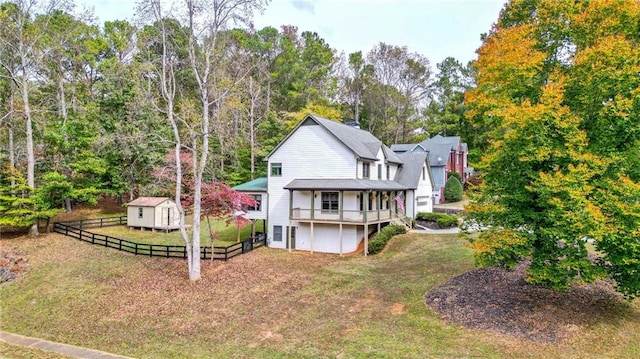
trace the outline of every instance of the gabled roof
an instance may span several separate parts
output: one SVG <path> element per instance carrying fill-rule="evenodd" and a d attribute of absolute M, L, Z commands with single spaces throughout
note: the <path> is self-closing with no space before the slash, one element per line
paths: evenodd
<path fill-rule="evenodd" d="M 435 167 L 446 166 L 451 151 L 458 150 L 458 146 L 460 146 L 460 151 L 467 152 L 467 143 L 461 143 L 461 138 L 458 136 L 450 136 L 444 137 L 440 135 L 437 135 L 432 138 L 427 139 L 417 144 L 395 144 L 391 146 L 391 149 L 398 154 L 409 153 L 416 153 L 416 148 L 422 148 L 423 150 L 428 152 L 430 166 Z"/>
<path fill-rule="evenodd" d="M 422 174 L 422 169 L 426 162 L 428 153 L 422 152 L 420 153 L 405 153 L 400 155 L 400 157 L 404 163 L 396 177 L 396 181 L 405 186 L 413 189 L 417 188 Z M 429 169 L 429 177 L 433 186 L 433 176 L 431 175 L 429 166 L 426 168 Z"/>
<path fill-rule="evenodd" d="M 381 141 L 367 131 L 335 122 L 331 120 L 312 114 L 308 114 L 266 157 L 265 160 L 269 158 L 299 127 L 309 123 L 311 121 L 321 126 L 325 129 L 354 153 L 359 159 L 376 160 L 378 152 L 382 145 Z"/>
<path fill-rule="evenodd" d="M 167 197 L 140 197 L 128 203 L 127 206 L 149 207 L 154 207 L 162 203 L 167 200 L 172 200 Z"/>
<path fill-rule="evenodd" d="M 241 184 L 237 186 L 233 187 L 234 190 L 242 192 L 267 192 L 268 188 L 268 177 L 260 177 L 248 182 Z"/>
<path fill-rule="evenodd" d="M 352 191 L 357 190 L 368 191 L 366 190 L 385 191 L 392 191 L 410 189 L 410 188 L 395 181 L 385 180 L 350 179 L 295 179 L 285 186 L 284 189 L 301 190 L 350 190 Z"/>
<path fill-rule="evenodd" d="M 417 147 L 421 147 L 424 151 L 424 148 L 419 144 L 394 144 L 390 147 L 392 151 L 399 154 L 407 152 L 413 152 Z"/>
<path fill-rule="evenodd" d="M 460 136 L 452 136 L 444 137 L 440 135 L 437 135 L 432 138 L 422 141 L 419 145 L 423 147 L 429 154 L 429 162 L 431 166 L 446 166 L 449 159 L 450 152 L 456 150 L 460 144 L 461 140 Z"/>
<path fill-rule="evenodd" d="M 394 163 L 397 164 L 403 164 L 402 159 L 398 156 L 399 155 L 390 149 L 390 148 L 383 144 L 382 148 L 384 155 L 388 162 Z"/>

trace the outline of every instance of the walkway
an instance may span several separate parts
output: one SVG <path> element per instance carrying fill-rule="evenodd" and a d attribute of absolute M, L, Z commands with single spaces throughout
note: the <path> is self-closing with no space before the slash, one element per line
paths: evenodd
<path fill-rule="evenodd" d="M 63 344 L 35 338 L 28 337 L 16 334 L 0 331 L 0 341 L 10 344 L 26 347 L 35 348 L 47 351 L 55 352 L 61 354 L 77 358 L 88 359 L 131 359 L 133 358 L 108 353 L 97 350 L 89 349 L 71 345 Z"/>
<path fill-rule="evenodd" d="M 453 228 L 439 229 L 424 229 L 416 228 L 412 229 L 409 231 L 410 233 L 429 234 L 456 234 L 460 232 L 460 229 L 457 227 L 451 227 Z"/>

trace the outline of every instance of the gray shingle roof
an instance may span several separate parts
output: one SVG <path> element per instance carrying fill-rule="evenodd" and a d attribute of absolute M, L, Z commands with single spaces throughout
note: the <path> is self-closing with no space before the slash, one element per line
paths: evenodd
<path fill-rule="evenodd" d="M 429 152 L 429 162 L 432 167 L 445 166 L 448 160 L 450 152 L 456 149 L 461 140 L 459 136 L 454 136 L 444 137 L 440 135 L 437 135 L 432 138 L 422 141 L 419 145 Z"/>
<path fill-rule="evenodd" d="M 370 132 L 346 125 L 324 118 L 311 114 L 306 117 L 313 118 L 316 122 L 325 128 L 337 138 L 341 142 L 353 151 L 359 158 L 375 160 L 378 152 L 382 144 L 383 143 L 370 133 Z"/>
<path fill-rule="evenodd" d="M 399 164 L 403 163 L 402 158 L 398 156 L 399 155 L 390 149 L 390 148 L 383 144 L 382 147 L 383 151 L 388 162 Z"/>
<path fill-rule="evenodd" d="M 354 153 L 359 159 L 376 160 L 378 152 L 383 145 L 381 141 L 367 131 L 357 128 L 349 126 L 312 114 L 308 114 L 288 136 L 265 157 L 266 161 L 296 129 L 307 121 L 313 121 L 324 128 Z M 396 161 L 399 159 L 395 157 L 389 161 Z"/>
<path fill-rule="evenodd" d="M 395 144 L 391 145 L 391 150 L 397 153 L 402 153 L 410 151 L 417 145 L 415 144 Z"/>
<path fill-rule="evenodd" d="M 128 203 L 127 206 L 152 207 L 154 207 L 164 202 L 164 201 L 170 199 L 167 197 L 140 197 Z"/>
<path fill-rule="evenodd" d="M 381 180 L 349 179 L 295 179 L 285 186 L 284 189 L 301 190 L 373 190 L 390 191 L 410 189 L 410 188 L 395 181 Z"/>
<path fill-rule="evenodd" d="M 405 153 L 400 155 L 400 157 L 404 163 L 396 177 L 396 181 L 408 188 L 417 188 L 422 174 L 422 170 L 427 158 L 427 153 L 422 152 L 420 153 Z"/>

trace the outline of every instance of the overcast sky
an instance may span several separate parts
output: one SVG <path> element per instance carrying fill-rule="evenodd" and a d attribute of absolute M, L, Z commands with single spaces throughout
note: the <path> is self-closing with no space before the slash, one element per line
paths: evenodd
<path fill-rule="evenodd" d="M 255 15 L 254 23 L 257 30 L 269 25 L 278 28 L 282 25 L 296 25 L 299 31 L 314 31 L 339 53 L 343 51 L 347 54 L 356 51 L 367 52 L 381 41 L 392 45 L 407 46 L 411 52 L 417 52 L 427 57 L 435 71 L 435 64 L 450 56 L 454 57 L 463 63 L 476 58 L 475 51 L 481 44 L 480 35 L 489 31 L 497 18 L 505 0 L 272 0 L 263 15 Z M 101 23 L 107 20 L 123 19 L 132 20 L 134 9 L 134 0 L 77 0 L 78 4 L 93 7 Z"/>

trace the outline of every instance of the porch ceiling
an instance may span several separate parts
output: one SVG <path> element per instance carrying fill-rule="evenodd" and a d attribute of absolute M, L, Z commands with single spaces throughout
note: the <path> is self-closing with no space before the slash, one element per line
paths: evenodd
<path fill-rule="evenodd" d="M 394 181 L 386 180 L 347 179 L 295 179 L 285 186 L 284 189 L 297 190 L 339 190 L 362 191 L 366 191 L 370 190 L 375 191 L 394 191 L 411 189 L 406 186 Z"/>

